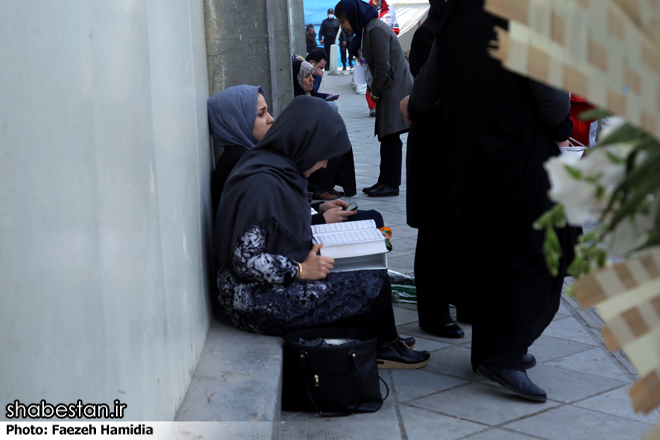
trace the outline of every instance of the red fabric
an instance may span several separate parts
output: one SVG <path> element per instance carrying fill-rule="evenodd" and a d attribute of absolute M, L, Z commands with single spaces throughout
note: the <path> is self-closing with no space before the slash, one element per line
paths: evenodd
<path fill-rule="evenodd" d="M 375 103 L 371 98 L 369 92 L 367 92 L 366 95 L 366 99 L 368 103 L 370 111 L 376 108 L 376 104 Z"/>
<path fill-rule="evenodd" d="M 380 18 L 388 11 L 389 7 L 389 6 L 386 1 L 387 0 L 382 0 L 381 3 L 381 7 L 379 15 L 378 19 L 379 18 Z M 369 3 L 371 5 L 377 9 L 378 9 L 375 4 L 374 1 L 375 0 L 370 0 Z"/>
<path fill-rule="evenodd" d="M 571 94 L 571 119 L 573 123 L 573 132 L 572 137 L 579 142 L 588 147 L 589 145 L 590 124 L 596 120 L 594 119 L 583 121 L 579 119 L 579 115 L 584 112 L 596 107 L 587 102 L 584 97 L 577 95 Z"/>

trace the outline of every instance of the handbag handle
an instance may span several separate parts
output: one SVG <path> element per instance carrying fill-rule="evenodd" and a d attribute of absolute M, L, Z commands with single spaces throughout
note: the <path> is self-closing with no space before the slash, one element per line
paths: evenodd
<path fill-rule="evenodd" d="M 325 414 L 320 411 L 317 406 L 308 384 L 305 379 L 306 375 L 302 374 L 300 375 L 303 388 L 308 399 L 317 415 L 324 417 L 338 417 L 350 415 L 358 411 L 363 399 L 364 389 L 363 380 L 356 363 L 355 359 L 356 353 L 352 349 L 348 354 L 349 359 L 353 362 L 351 363 L 357 373 L 360 380 L 360 393 L 358 402 L 354 408 L 341 413 Z M 300 371 L 309 373 L 307 369 L 307 352 L 301 349 L 299 361 Z M 389 389 L 386 384 L 388 392 L 389 396 Z"/>

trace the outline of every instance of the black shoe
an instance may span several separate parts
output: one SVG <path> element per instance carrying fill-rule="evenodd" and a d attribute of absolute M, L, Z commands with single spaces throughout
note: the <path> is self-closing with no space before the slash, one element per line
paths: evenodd
<path fill-rule="evenodd" d="M 399 196 L 399 187 L 391 187 L 385 184 L 383 184 L 378 187 L 368 192 L 367 195 L 370 197 L 384 197 Z"/>
<path fill-rule="evenodd" d="M 522 360 L 523 364 L 526 369 L 529 369 L 536 365 L 537 362 L 533 354 L 525 354 Z"/>
<path fill-rule="evenodd" d="M 378 182 L 373 185 L 369 187 L 363 188 L 362 191 L 366 194 L 367 194 L 375 189 L 382 184 Z"/>
<path fill-rule="evenodd" d="M 548 399 L 546 392 L 534 384 L 529 378 L 525 371 L 521 371 L 494 367 L 494 366 L 481 365 L 477 370 L 477 374 L 492 381 L 494 381 L 522 397 L 533 401 L 544 402 Z"/>
<path fill-rule="evenodd" d="M 379 345 L 377 349 L 377 360 L 378 368 L 389 369 L 414 369 L 421 368 L 429 362 L 431 354 L 427 351 L 414 351 L 409 349 L 399 337 L 394 342 L 384 345 Z"/>
<path fill-rule="evenodd" d="M 439 327 L 429 327 L 420 325 L 420 328 L 424 331 L 439 337 L 457 339 L 462 338 L 465 336 L 463 331 L 456 323 L 452 322 L 443 325 Z"/>
<path fill-rule="evenodd" d="M 343 69 L 341 70 L 345 71 L 346 70 L 346 66 L 343 66 Z"/>
<path fill-rule="evenodd" d="M 406 345 L 408 349 L 412 349 L 415 347 L 416 343 L 416 341 L 414 337 L 399 337 L 400 340 Z"/>

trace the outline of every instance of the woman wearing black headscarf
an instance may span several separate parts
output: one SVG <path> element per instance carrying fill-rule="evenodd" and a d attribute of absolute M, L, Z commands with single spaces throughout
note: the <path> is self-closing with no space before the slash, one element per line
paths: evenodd
<path fill-rule="evenodd" d="M 370 197 L 398 196 L 401 182 L 402 150 L 401 134 L 407 132 L 410 124 L 399 112 L 399 101 L 410 92 L 413 80 L 406 60 L 397 37 L 389 25 L 378 19 L 377 9 L 361 0 L 342 0 L 335 6 L 335 14 L 343 31 L 355 36 L 350 46 L 351 53 L 362 63 L 366 63 L 371 77 L 368 87 L 372 98 L 376 104 L 375 134 L 380 142 L 380 171 L 377 183 L 362 190 Z"/>
<path fill-rule="evenodd" d="M 477 374 L 497 382 L 529 400 L 546 401 L 546 393 L 529 379 L 525 371 L 536 362 L 526 351 L 549 324 L 558 308 L 565 266 L 562 261 L 559 277 L 553 278 L 546 267 L 543 254 L 543 233 L 532 228 L 532 223 L 552 205 L 547 195 L 550 185 L 542 165 L 549 157 L 559 154 L 557 143 L 571 136 L 570 107 L 567 94 L 541 85 L 508 71 L 487 53 L 496 36 L 494 27 L 508 28 L 508 23 L 485 12 L 483 0 L 467 1 L 449 0 L 445 8 L 429 58 L 416 79 L 409 102 L 401 101 L 414 122 L 439 105 L 441 130 L 438 134 L 450 171 L 451 206 L 463 234 L 462 264 L 470 268 L 470 275 L 460 279 L 465 289 L 473 296 L 472 368 Z M 571 241 L 567 230 L 563 229 L 557 232 L 563 249 L 568 249 Z M 428 196 L 435 195 L 430 188 L 418 188 Z"/>
<path fill-rule="evenodd" d="M 320 170 L 309 179 L 309 186 L 308 190 L 313 194 L 313 198 L 317 200 L 333 200 L 345 195 L 352 198 L 356 193 L 356 183 L 353 152 L 351 147 L 349 151 L 343 155 L 335 158 L 329 161 L 327 168 Z M 314 66 L 309 62 L 298 60 L 292 61 L 294 97 L 304 95 L 317 97 L 322 99 L 313 89 L 313 76 Z M 339 192 L 334 189 L 335 184 L 341 186 L 345 192 Z"/>
<path fill-rule="evenodd" d="M 462 263 L 458 257 L 462 246 L 459 225 L 452 210 L 449 160 L 442 137 L 442 109 L 439 105 L 421 115 L 419 119 L 412 123 L 408 137 L 406 162 L 407 172 L 407 222 L 410 227 L 419 228 L 415 256 L 415 271 L 419 325 L 422 330 L 441 337 L 454 338 L 464 338 L 464 332 L 452 319 L 449 313 L 449 303 L 457 304 L 460 300 L 460 311 L 465 312 L 465 292 L 461 292 L 460 298 L 456 295 L 459 288 L 455 284 L 462 279 L 456 273 Z M 428 59 L 445 4 L 443 0 L 429 0 L 430 6 L 429 16 L 414 34 L 409 55 L 411 73 L 416 77 Z M 433 190 L 433 203 L 429 197 L 428 190 Z M 438 243 L 442 243 L 442 252 L 438 248 Z"/>
<path fill-rule="evenodd" d="M 278 336 L 302 328 L 333 326 L 365 328 L 375 333 L 379 340 L 378 358 L 393 368 L 417 368 L 426 364 L 430 356 L 427 352 L 413 352 L 397 335 L 391 303 L 391 289 L 386 270 L 330 273 L 334 260 L 316 254 L 321 245 L 313 245 L 309 217 L 309 205 L 306 198 L 307 176 L 325 165 L 328 160 L 349 150 L 350 144 L 343 121 L 337 113 L 320 100 L 308 97 L 296 97 L 277 119 L 261 143 L 244 155 L 228 179 L 220 203 L 220 214 L 216 220 L 214 235 L 216 257 L 219 269 L 217 276 L 220 303 L 234 324 L 243 330 Z"/>

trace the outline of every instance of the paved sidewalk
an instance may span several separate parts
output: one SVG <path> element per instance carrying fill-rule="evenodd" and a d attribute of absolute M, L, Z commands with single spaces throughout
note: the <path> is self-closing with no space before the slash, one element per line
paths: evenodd
<path fill-rule="evenodd" d="M 544 403 L 533 403 L 520 398 L 503 388 L 472 373 L 470 363 L 471 325 L 460 324 L 467 336 L 457 340 L 437 338 L 418 329 L 416 308 L 412 305 L 395 305 L 395 311 L 400 334 L 416 336 L 419 348 L 432 353 L 431 363 L 419 370 L 380 370 L 390 389 L 390 395 L 378 413 L 326 419 L 304 413 L 283 412 L 279 437 L 284 440 L 305 439 L 347 439 L 520 440 L 540 439 L 553 440 L 640 440 L 660 419 L 657 412 L 645 416 L 633 414 L 627 390 L 636 377 L 629 361 L 620 353 L 610 354 L 601 341 L 599 329 L 603 324 L 594 310 L 581 310 L 572 299 L 564 297 L 559 311 L 553 322 L 530 350 L 540 362 L 528 372 L 531 379 L 548 393 L 549 400 Z M 374 119 L 369 117 L 364 95 L 354 95 L 348 75 L 332 76 L 326 75 L 322 85 L 326 92 L 344 92 L 338 102 L 341 114 L 345 120 L 354 149 L 359 194 L 351 199 L 364 209 L 375 208 L 383 214 L 386 225 L 393 229 L 393 251 L 388 258 L 391 269 L 406 273 L 413 273 L 416 230 L 405 225 L 405 173 L 400 197 L 373 199 L 361 193 L 361 188 L 374 184 L 378 175 L 379 144 L 373 136 Z M 402 136 L 404 147 L 404 164 L 406 136 Z"/>

